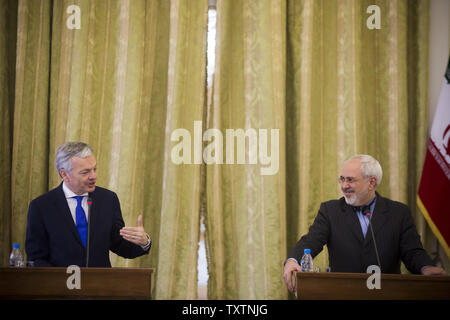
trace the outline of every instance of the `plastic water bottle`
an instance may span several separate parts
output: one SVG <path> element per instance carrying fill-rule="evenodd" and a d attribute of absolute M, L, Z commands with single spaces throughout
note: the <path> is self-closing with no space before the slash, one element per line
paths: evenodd
<path fill-rule="evenodd" d="M 14 243 L 13 245 L 13 249 L 10 256 L 10 267 L 24 267 L 24 259 L 22 253 L 20 249 L 20 244 L 18 243 Z"/>
<path fill-rule="evenodd" d="M 304 249 L 304 256 L 303 254 L 300 264 L 302 273 L 303 272 L 313 272 L 313 258 L 312 258 L 310 249 Z"/>

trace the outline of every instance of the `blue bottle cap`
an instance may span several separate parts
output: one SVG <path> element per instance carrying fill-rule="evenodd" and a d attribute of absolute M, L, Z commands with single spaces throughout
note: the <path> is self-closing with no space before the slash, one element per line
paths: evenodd
<path fill-rule="evenodd" d="M 311 253 L 310 249 L 304 249 L 304 254 L 310 254 Z"/>
<path fill-rule="evenodd" d="M 20 244 L 18 243 L 14 243 L 13 246 L 13 248 L 18 248 L 19 249 L 20 248 Z"/>

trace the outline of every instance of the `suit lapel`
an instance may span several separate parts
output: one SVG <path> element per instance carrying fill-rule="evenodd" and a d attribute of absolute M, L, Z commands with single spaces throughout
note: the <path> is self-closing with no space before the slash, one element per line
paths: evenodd
<path fill-rule="evenodd" d="M 55 205 L 57 208 L 57 212 L 60 212 L 62 216 L 62 220 L 64 221 L 66 227 L 71 233 L 79 243 L 82 247 L 83 245 L 75 224 L 66 199 L 64 192 L 62 188 L 62 182 L 59 187 L 57 189 L 57 196 L 55 200 Z"/>
<path fill-rule="evenodd" d="M 351 231 L 355 237 L 360 243 L 364 243 L 364 238 L 359 220 L 357 216 L 351 207 L 351 206 L 347 205 L 344 198 L 342 198 L 341 208 L 343 212 L 345 221 L 345 224 L 349 226 Z"/>

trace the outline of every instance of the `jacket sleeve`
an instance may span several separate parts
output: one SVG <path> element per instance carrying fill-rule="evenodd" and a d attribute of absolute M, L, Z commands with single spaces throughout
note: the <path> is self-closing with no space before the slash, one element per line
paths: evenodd
<path fill-rule="evenodd" d="M 330 224 L 329 220 L 327 216 L 327 209 L 325 203 L 322 203 L 320 207 L 319 211 L 313 223 L 310 227 L 308 233 L 301 238 L 294 247 L 289 254 L 288 258 L 295 258 L 299 264 L 304 252 L 304 249 L 310 249 L 313 258 L 319 254 L 328 240 L 330 231 Z"/>
<path fill-rule="evenodd" d="M 422 245 L 420 237 L 417 231 L 410 212 L 409 207 L 404 213 L 402 219 L 400 241 L 400 250 L 401 258 L 405 265 L 408 270 L 412 273 L 416 274 L 420 274 L 422 267 L 427 266 L 433 266 L 435 265 L 424 249 Z"/>
<path fill-rule="evenodd" d="M 30 202 L 28 213 L 27 222 L 26 237 L 25 248 L 27 256 L 27 261 L 34 261 L 34 265 L 37 267 L 41 267 L 52 266 L 48 259 L 49 259 L 49 242 L 47 233 L 42 220 L 42 215 L 39 209 L 39 207 L 35 200 Z"/>

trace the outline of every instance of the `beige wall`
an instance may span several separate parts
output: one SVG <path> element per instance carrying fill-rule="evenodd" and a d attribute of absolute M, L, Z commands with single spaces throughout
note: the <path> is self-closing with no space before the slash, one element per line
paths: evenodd
<path fill-rule="evenodd" d="M 430 115 L 429 122 L 431 127 L 441 88 L 442 80 L 449 57 L 450 49 L 450 0 L 430 0 L 430 51 L 429 55 L 430 63 L 429 62 L 430 68 L 429 80 L 430 92 L 429 99 L 430 105 Z"/>

